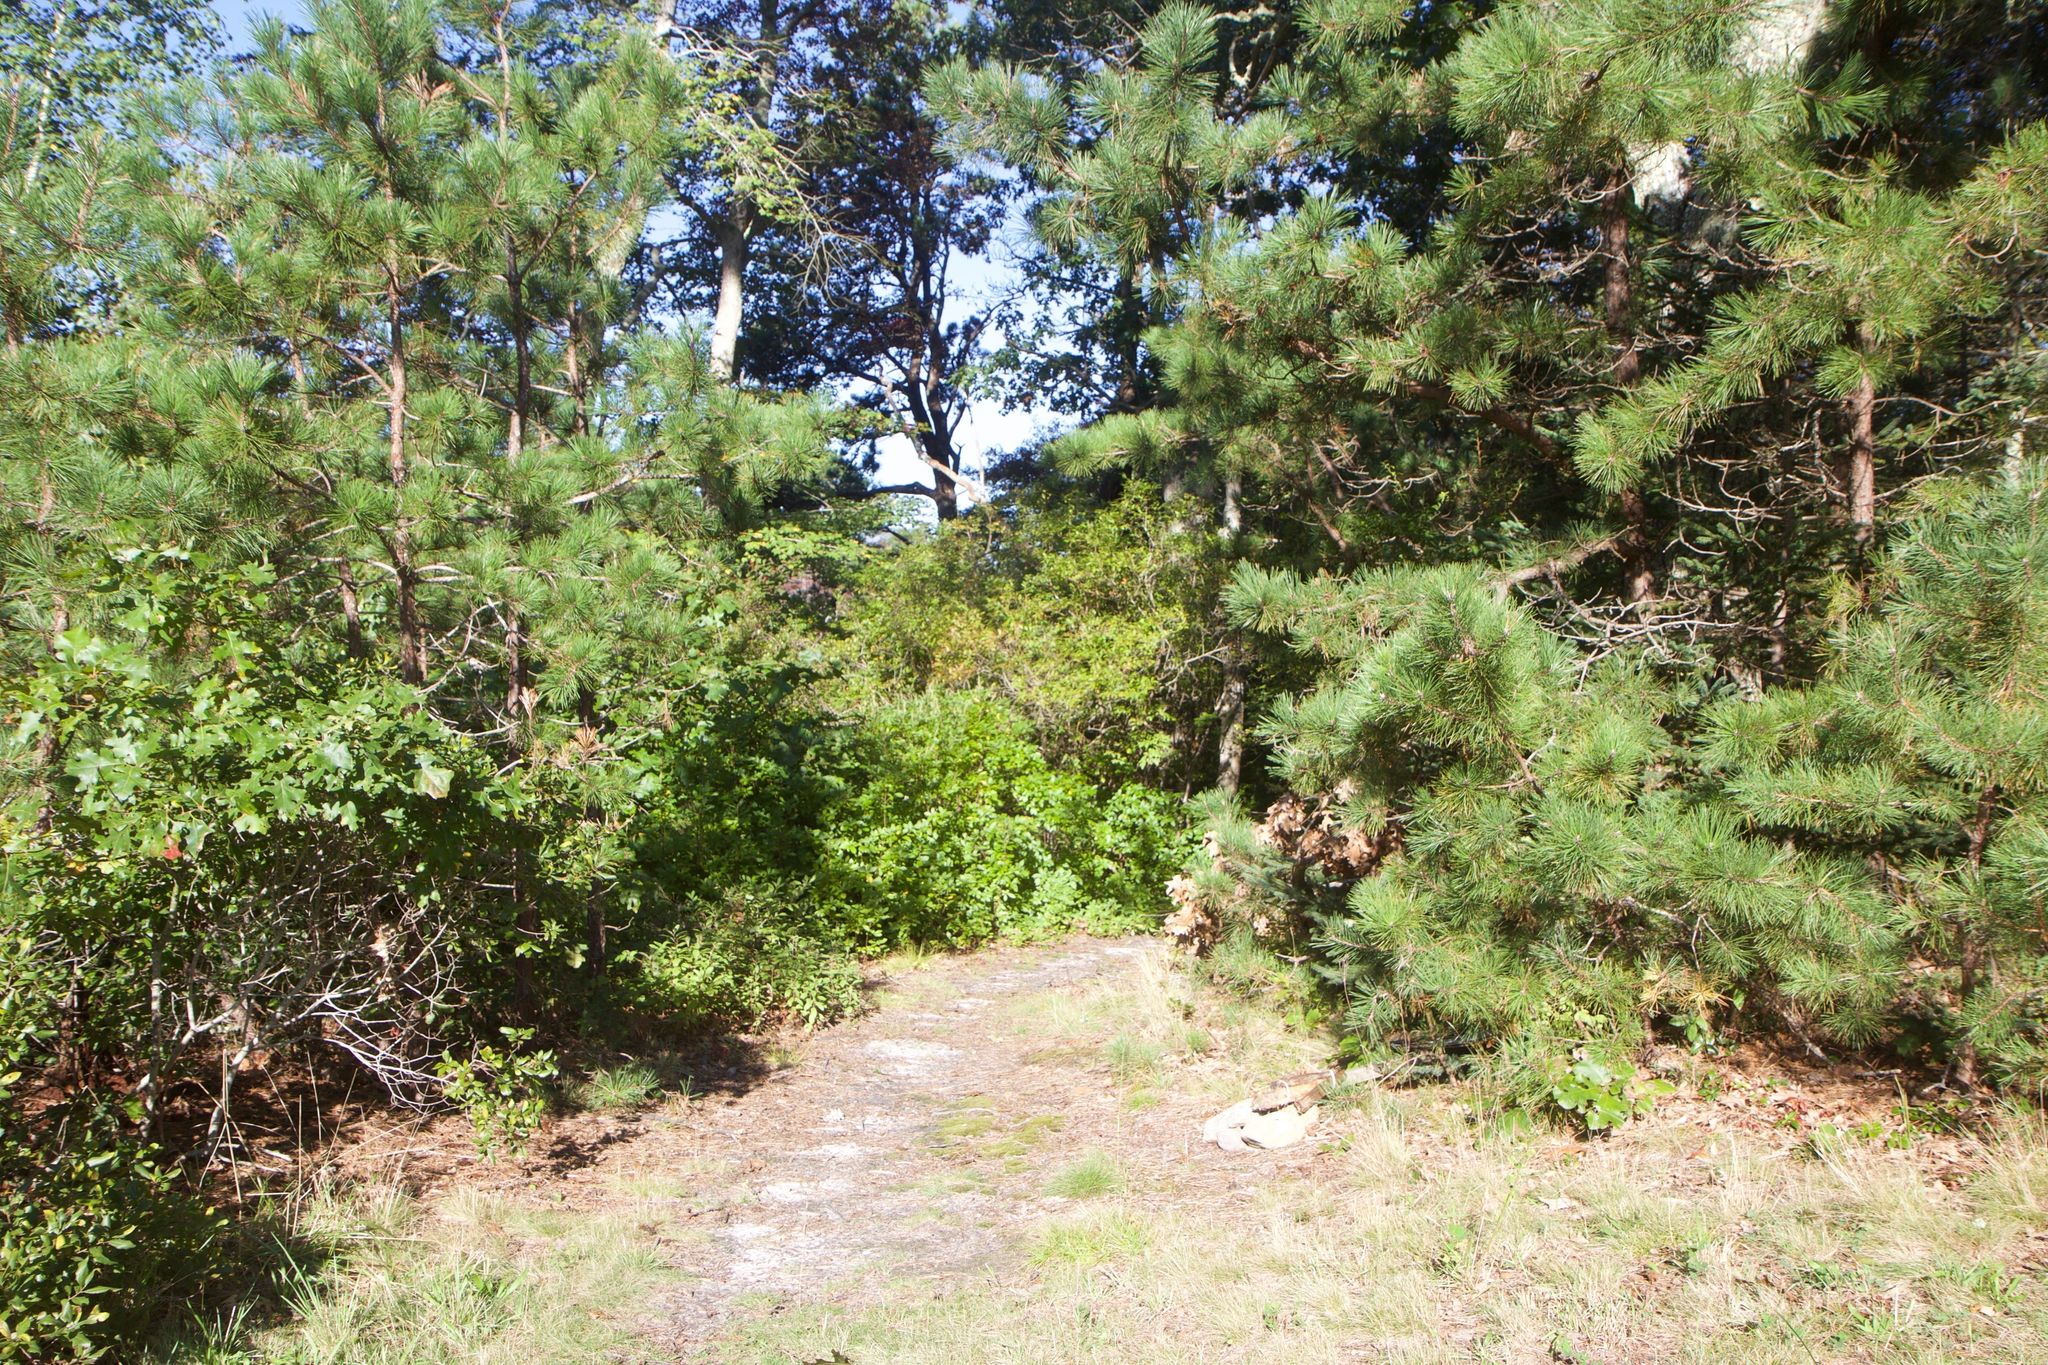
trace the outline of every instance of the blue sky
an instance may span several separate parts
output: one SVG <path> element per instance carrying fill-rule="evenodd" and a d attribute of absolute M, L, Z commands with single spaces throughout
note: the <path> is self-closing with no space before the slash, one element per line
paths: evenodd
<path fill-rule="evenodd" d="M 972 404 L 959 431 L 956 444 L 968 473 L 977 475 L 989 457 L 1021 445 L 1039 431 L 1058 426 L 1058 416 L 1045 408 L 1006 413 L 993 400 Z M 999 242 L 991 258 L 957 262 L 952 279 L 961 299 L 960 311 L 965 314 L 979 299 L 995 297 L 1014 287 L 1019 273 L 1009 262 L 1011 253 Z M 302 17 L 303 7 L 294 0 L 210 0 L 221 19 L 230 51 L 245 49 L 257 18 L 272 14 L 290 21 Z M 883 442 L 877 482 L 932 484 L 931 472 L 913 452 L 908 441 L 899 437 Z"/>

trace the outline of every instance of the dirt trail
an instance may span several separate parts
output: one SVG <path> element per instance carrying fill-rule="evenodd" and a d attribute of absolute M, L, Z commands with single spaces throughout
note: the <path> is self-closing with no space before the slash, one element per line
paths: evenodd
<path fill-rule="evenodd" d="M 1112 1148 L 1126 1170 L 1227 1188 L 1257 1177 L 1194 1148 L 1204 1101 L 1169 1093 L 1139 1113 L 1109 1076 L 1099 1040 L 1065 1048 L 1037 1014 L 1133 982 L 1161 944 L 1126 940 L 1074 942 L 940 959 L 882 983 L 875 1011 L 802 1040 L 795 1062 L 764 1075 L 745 1076 L 677 1111 L 563 1136 L 582 1159 L 561 1177 L 573 1191 L 566 1202 L 588 1209 L 616 1208 L 622 1190 L 668 1185 L 685 1202 L 694 1236 L 661 1250 L 680 1274 L 678 1290 L 647 1307 L 643 1318 L 654 1341 L 681 1361 L 714 1358 L 721 1327 L 738 1316 L 872 1301 L 908 1277 L 935 1293 L 970 1281 L 992 1285 L 1015 1259 L 1018 1231 L 1067 1203 L 1042 1191 L 1047 1173 L 1083 1149 Z M 1250 1165 L 1296 1164 L 1278 1152 Z"/>
<path fill-rule="evenodd" d="M 1330 1054 L 1328 1036 L 1206 975 L 1172 970 L 1159 943 L 1083 941 L 894 965 L 865 1016 L 817 1034 L 743 1039 L 692 1063 L 699 1096 L 555 1121 L 527 1160 L 487 1167 L 447 1154 L 469 1140 L 458 1117 L 391 1130 L 392 1149 L 364 1161 L 406 1165 L 406 1183 L 436 1192 L 409 1276 L 383 1283 L 366 1257 L 365 1284 L 430 1306 L 405 1327 L 429 1348 L 392 1351 L 390 1360 L 962 1365 L 968 1362 L 1364 1362 L 1867 1359 L 1871 1324 L 1891 1334 L 1902 1358 L 2034 1360 L 2048 1327 L 2043 1199 L 2048 1173 L 2038 1126 L 2009 1129 L 1995 1141 L 1887 1127 L 1894 1107 L 1846 1064 L 1827 1071 L 1732 1055 L 1681 1061 L 1678 1092 L 1619 1133 L 1588 1143 L 1560 1130 L 1491 1138 L 1475 1125 L 1470 1091 L 1456 1086 L 1371 1091 L 1327 1102 L 1313 1139 L 1283 1150 L 1225 1153 L 1199 1140 L 1206 1115 Z M 558 1305 L 554 1331 L 593 1324 L 592 1346 L 571 1348 L 493 1317 L 493 1287 L 518 1283 Z M 477 1349 L 441 1350 L 451 1315 Z M 1863 1262 L 1884 1264 L 1885 1282 L 1859 1278 Z"/>
<path fill-rule="evenodd" d="M 912 1267 L 925 1276 L 965 1270 L 986 1262 L 998 1246 L 998 1232 L 977 1216 L 995 1198 L 972 1190 L 936 1194 L 922 1182 L 944 1171 L 936 1127 L 944 1110 L 972 1120 L 962 1101 L 1012 1089 L 1030 1037 L 990 1028 L 990 1012 L 1008 998 L 1079 983 L 1148 949 L 1132 943 L 1092 943 L 1037 956 L 1006 955 L 997 966 L 982 958 L 949 962 L 922 974 L 914 1005 L 889 1005 L 852 1025 L 825 1032 L 804 1049 L 800 1063 L 746 1094 L 702 1111 L 700 1135 L 709 1145 L 724 1141 L 747 1169 L 752 1202 L 732 1209 L 689 1268 L 700 1276 L 678 1308 L 684 1324 L 712 1325 L 739 1294 L 798 1295 L 868 1272 L 886 1273 Z"/>

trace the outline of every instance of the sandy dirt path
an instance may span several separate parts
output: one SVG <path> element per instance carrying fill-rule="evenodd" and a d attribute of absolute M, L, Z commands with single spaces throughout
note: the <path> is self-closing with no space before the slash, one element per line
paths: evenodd
<path fill-rule="evenodd" d="M 1109 1151 L 1137 1184 L 1217 1197 L 1312 1159 L 1312 1147 L 1233 1160 L 1198 1142 L 1208 1100 L 1167 1088 L 1134 1106 L 1099 1035 L 1075 1020 L 1090 1000 L 1133 988 L 1166 950 L 1155 940 L 1080 941 L 938 958 L 878 982 L 875 1009 L 853 1021 L 792 1041 L 770 1066 L 755 1052 L 700 1071 L 701 1097 L 665 1112 L 565 1128 L 556 1141 L 559 1185 L 570 1207 L 615 1212 L 625 1200 L 654 1201 L 669 1216 L 680 1200 L 691 1235 L 662 1245 L 677 1286 L 638 1314 L 658 1358 L 720 1360 L 720 1337 L 739 1320 L 802 1309 L 869 1307 L 904 1293 L 997 1292 L 1016 1269 L 1031 1229 L 1069 1204 L 1045 1189 L 1048 1175 L 1082 1152 Z"/>

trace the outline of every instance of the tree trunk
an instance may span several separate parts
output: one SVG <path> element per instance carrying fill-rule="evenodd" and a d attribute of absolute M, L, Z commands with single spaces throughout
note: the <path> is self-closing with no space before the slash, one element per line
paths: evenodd
<path fill-rule="evenodd" d="M 1240 789 L 1243 774 L 1244 746 L 1243 738 L 1246 684 L 1242 663 L 1233 645 L 1226 648 L 1224 668 L 1225 681 L 1216 705 L 1219 725 L 1217 787 L 1227 795 L 1234 796 Z"/>
<path fill-rule="evenodd" d="M 1139 316 L 1136 281 L 1129 267 L 1119 267 L 1115 288 L 1112 314 L 1118 372 L 1116 392 L 1109 411 L 1117 413 L 1137 412 L 1143 405 L 1139 363 L 1141 320 Z"/>
<path fill-rule="evenodd" d="M 514 345 L 515 371 L 511 410 L 508 419 L 506 457 L 507 466 L 516 465 L 523 456 L 532 397 L 530 329 L 523 302 L 524 273 L 513 237 L 506 235 L 506 280 L 509 322 Z M 508 607 L 505 620 L 505 649 L 507 684 L 506 709 L 516 723 L 522 715 L 530 719 L 536 702 L 526 652 L 522 616 L 517 607 Z"/>
<path fill-rule="evenodd" d="M 739 379 L 736 356 L 744 308 L 744 273 L 756 216 L 755 203 L 745 194 L 734 194 L 727 216 L 718 223 L 719 283 L 711 337 L 711 371 L 719 381 L 730 383 Z M 756 126 L 765 129 L 771 125 L 780 70 L 781 22 L 780 0 L 760 0 L 751 111 Z"/>
<path fill-rule="evenodd" d="M 513 337 L 515 365 L 514 392 L 507 433 L 507 464 L 516 464 L 522 456 L 526 438 L 526 427 L 532 394 L 529 328 L 523 305 L 523 271 L 514 239 L 509 233 L 506 238 L 506 262 L 505 275 L 508 309 L 508 325 Z"/>
<path fill-rule="evenodd" d="M 1600 239 L 1604 260 L 1603 307 L 1606 330 L 1616 349 L 1610 372 L 1612 383 L 1621 388 L 1633 387 L 1641 375 L 1641 360 L 1632 322 L 1632 271 L 1629 210 L 1632 195 L 1629 174 L 1624 166 L 1611 176 L 1601 200 Z M 1621 491 L 1620 500 L 1626 529 L 1620 543 L 1627 599 L 1633 604 L 1647 603 L 1657 597 L 1657 580 L 1648 521 L 1648 509 L 1640 489 L 1632 487 Z"/>
<path fill-rule="evenodd" d="M 593 890 L 586 903 L 586 944 L 585 963 L 593 977 L 602 977 L 606 972 L 608 945 L 604 898 Z M 587 687 L 580 687 L 577 699 L 578 725 L 578 743 L 586 761 L 594 759 L 599 746 L 602 726 L 595 694 Z M 594 804 L 586 805 L 585 818 L 594 822 L 603 820 L 603 811 Z"/>
<path fill-rule="evenodd" d="M 426 675 L 422 625 L 417 600 L 417 576 L 411 555 L 408 518 L 401 506 L 396 516 L 390 542 L 394 570 L 400 675 L 404 681 L 415 685 L 423 683 Z M 388 445 L 388 469 L 391 486 L 401 494 L 408 481 L 409 469 L 406 442 L 406 413 L 408 382 L 400 291 L 395 270 L 388 275 L 387 318 L 390 333 Z"/>
<path fill-rule="evenodd" d="M 959 514 L 958 485 L 941 470 L 934 468 L 934 489 L 933 500 L 938 519 L 942 522 L 956 519 Z"/>
<path fill-rule="evenodd" d="M 1848 517 L 1859 556 L 1873 535 L 1875 510 L 1875 439 L 1874 428 L 1875 394 L 1873 381 L 1866 369 L 1846 401 L 1849 441 L 1845 491 Z"/>
<path fill-rule="evenodd" d="M 719 284 L 711 336 L 710 369 L 718 381 L 730 383 L 737 380 L 736 352 L 744 305 L 744 273 L 748 252 L 748 238 L 744 223 L 730 220 L 719 223 Z"/>
<path fill-rule="evenodd" d="M 1962 1004 L 1966 1013 L 1988 973 L 1989 964 L 1979 926 L 1960 922 L 1957 926 L 1958 941 L 1959 989 Z M 1968 834 L 1968 860 L 1973 873 L 1981 870 L 1993 823 L 1996 817 L 1999 789 L 1994 785 L 1981 793 Z M 1958 1043 L 1952 1060 L 1951 1077 L 1961 1088 L 1974 1089 L 1980 1084 L 1980 1065 L 1976 1044 L 1965 1035 Z"/>
<path fill-rule="evenodd" d="M 361 615 L 359 592 L 352 566 L 346 559 L 337 566 L 337 581 L 344 618 L 346 655 L 351 659 L 361 659 L 367 656 L 367 647 Z"/>
<path fill-rule="evenodd" d="M 1222 650 L 1223 686 L 1217 704 L 1219 726 L 1217 787 L 1233 797 L 1241 787 L 1244 759 L 1244 721 L 1247 681 L 1239 640 L 1233 631 Z M 1223 485 L 1219 535 L 1233 545 L 1243 528 L 1241 475 L 1233 471 L 1226 474 Z"/>

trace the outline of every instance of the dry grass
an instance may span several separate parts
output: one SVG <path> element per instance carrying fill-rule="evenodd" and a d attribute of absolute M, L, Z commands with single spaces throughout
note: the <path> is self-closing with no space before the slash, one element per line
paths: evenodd
<path fill-rule="evenodd" d="M 1689 1086 L 1664 1112 L 1604 1140 L 1490 1136 L 1457 1086 L 1353 1092 L 1326 1103 L 1313 1147 L 1228 1162 L 1141 1147 L 1167 1123 L 1113 1104 L 1037 1113 L 1006 1094 L 969 1094 L 935 1109 L 925 1143 L 946 1166 L 927 1181 L 934 1208 L 964 1189 L 1002 1202 L 1007 1251 L 964 1284 L 916 1272 L 877 1287 L 820 1283 L 798 1298 L 744 1305 L 703 1360 L 968 1365 L 972 1362 L 1427 1361 L 1739 1362 L 2048 1360 L 2048 1121 L 2016 1114 L 1975 1137 L 1914 1136 L 1897 1148 L 1876 1136 L 1798 1130 L 1704 1102 Z M 661 1247 L 689 1234 L 679 1210 L 734 1180 L 726 1168 L 622 1177 L 595 1208 L 550 1207 L 548 1191 L 449 1194 L 419 1206 L 386 1197 L 314 1204 L 307 1227 L 340 1242 L 344 1254 L 301 1286 L 294 1321 L 209 1359 L 409 1365 L 413 1362 L 673 1359 L 637 1331 L 634 1315 L 675 1281 Z M 1144 956 L 1115 977 L 1010 1002 L 1002 1018 L 1024 1047 L 1072 1071 L 1076 1095 L 1153 1096 L 1177 1133 L 1182 1114 L 1221 1105 L 1325 1055 L 1326 1043 L 1282 1017 Z M 921 997 L 931 980 L 913 965 L 907 972 Z"/>
<path fill-rule="evenodd" d="M 1319 1153 L 1307 1167 L 1228 1192 L 1134 1179 L 1135 1164 L 1092 1152 L 1118 1179 L 1081 1209 L 1050 1209 L 1019 1239 L 1017 1263 L 975 1294 L 909 1279 L 873 1308 L 799 1307 L 744 1323 L 712 1358 L 742 1362 L 1094 1362 L 1447 1360 L 1736 1362 L 2048 1360 L 2048 1122 L 2016 1117 L 1936 1158 L 1927 1139 L 1898 1151 L 1875 1139 L 1816 1142 L 1780 1128 L 1719 1132 L 1678 1117 L 1654 1118 L 1601 1142 L 1555 1134 L 1491 1139 L 1457 1086 L 1351 1094 L 1325 1106 Z M 1275 1012 L 1228 997 L 1147 960 L 1119 984 L 1016 1003 L 1015 1025 L 1073 1065 L 1133 1091 L 1155 1084 L 1222 1104 L 1325 1055 L 1323 1041 L 1289 1028 Z"/>

